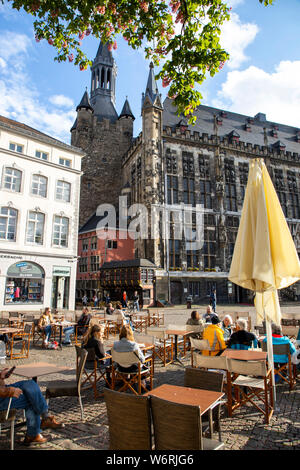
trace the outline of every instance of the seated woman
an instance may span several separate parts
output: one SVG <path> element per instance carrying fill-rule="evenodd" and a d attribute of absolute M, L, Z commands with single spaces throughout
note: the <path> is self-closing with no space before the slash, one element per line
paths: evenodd
<path fill-rule="evenodd" d="M 120 372 L 136 372 L 138 369 L 138 359 L 141 363 L 145 363 L 145 357 L 138 345 L 135 341 L 134 338 L 132 329 L 129 324 L 127 324 L 122 326 L 119 336 L 119 341 L 114 342 L 112 349 L 117 352 L 134 352 L 137 357 L 137 361 L 129 367 L 123 367 L 119 365 Z M 143 365 L 143 370 L 147 369 L 147 367 Z"/>
<path fill-rule="evenodd" d="M 249 349 L 253 344 L 253 348 L 258 346 L 258 342 L 257 338 L 254 334 L 247 331 L 247 321 L 244 319 L 238 319 L 236 323 L 236 332 L 231 335 L 228 341 L 228 348 L 234 349 L 245 350 Z"/>
<path fill-rule="evenodd" d="M 294 345 L 287 336 L 283 336 L 281 326 L 274 323 L 271 324 L 272 336 L 272 344 L 276 345 L 287 344 L 289 345 L 290 354 L 292 355 L 296 352 L 296 348 Z M 282 364 L 288 363 L 289 360 L 287 355 L 274 355 L 273 358 L 274 359 L 274 363 L 279 365 Z M 267 342 L 267 337 L 263 338 L 263 342 Z"/>
<path fill-rule="evenodd" d="M 45 310 L 40 317 L 38 322 L 38 326 L 39 330 L 44 332 L 45 335 L 43 343 L 43 347 L 47 349 L 48 345 L 52 331 L 51 323 L 52 324 L 53 323 L 53 319 L 50 308 L 49 307 L 45 309 Z"/>
<path fill-rule="evenodd" d="M 232 325 L 233 327 L 233 322 L 231 316 L 227 314 L 228 315 L 225 315 L 221 324 L 221 327 L 223 331 L 223 334 L 225 342 L 227 342 L 232 334 L 233 332 Z"/>
<path fill-rule="evenodd" d="M 87 307 L 83 308 L 82 314 L 78 320 L 77 323 L 77 335 L 80 336 L 84 335 L 87 331 L 87 328 L 89 324 L 91 317 L 91 316 Z M 64 331 L 65 336 L 64 340 L 62 344 L 65 345 L 70 345 L 71 343 L 71 338 L 70 340 L 71 335 L 75 332 L 75 326 L 71 326 L 69 327 L 64 328 L 63 333 Z"/>
<path fill-rule="evenodd" d="M 86 368 L 94 368 L 94 359 L 103 359 L 106 355 L 104 347 L 103 337 L 104 333 L 104 327 L 94 324 L 89 330 L 87 334 L 84 336 L 83 343 L 83 349 L 89 349 L 93 351 L 93 353 L 89 352 L 86 362 Z M 109 365 L 110 361 L 108 358 L 107 360 L 98 362 L 98 365 L 103 367 Z"/>
<path fill-rule="evenodd" d="M 192 311 L 191 313 L 191 317 L 187 320 L 186 325 L 189 325 L 202 326 L 202 327 L 201 331 L 197 331 L 197 332 L 189 334 L 188 336 L 190 339 L 190 337 L 198 339 L 202 339 L 202 335 L 204 328 L 204 322 L 200 317 L 200 315 L 198 311 Z"/>

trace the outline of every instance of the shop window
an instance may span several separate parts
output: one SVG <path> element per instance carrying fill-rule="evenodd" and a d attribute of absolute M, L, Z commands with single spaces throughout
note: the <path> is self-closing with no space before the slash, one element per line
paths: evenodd
<path fill-rule="evenodd" d="M 11 265 L 7 272 L 5 295 L 5 304 L 32 304 L 43 303 L 44 287 L 44 282 L 45 274 L 43 268 L 36 264 L 24 261 Z"/>
<path fill-rule="evenodd" d="M 22 172 L 14 168 L 8 167 L 7 166 L 4 170 L 3 184 L 3 188 L 14 192 L 20 192 L 21 190 L 21 184 Z"/>
<path fill-rule="evenodd" d="M 0 210 L 0 239 L 4 240 L 15 241 L 16 241 L 17 218 L 18 212 L 18 211 L 12 208 L 8 207 L 1 207 Z"/>

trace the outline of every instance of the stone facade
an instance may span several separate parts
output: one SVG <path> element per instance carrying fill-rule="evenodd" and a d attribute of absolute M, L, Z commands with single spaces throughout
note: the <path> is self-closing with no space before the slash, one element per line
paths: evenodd
<path fill-rule="evenodd" d="M 82 111 L 78 111 L 78 132 L 85 141 L 80 145 L 88 155 L 83 160 L 84 175 L 82 180 L 81 211 L 85 216 L 89 203 L 95 206 L 101 202 L 110 202 L 119 195 L 127 195 L 128 206 L 141 203 L 147 207 L 148 218 L 143 225 L 148 234 L 148 239 L 137 239 L 135 245 L 135 257 L 148 259 L 156 265 L 156 298 L 182 304 L 190 294 L 196 302 L 207 302 L 212 288 L 217 287 L 217 300 L 224 302 L 252 302 L 253 294 L 227 281 L 247 183 L 249 163 L 253 158 L 264 158 L 275 187 L 299 253 L 300 250 L 300 129 L 268 121 L 262 112 L 252 117 L 200 105 L 197 111 L 197 121 L 195 126 L 189 126 L 184 116 L 178 116 L 172 102 L 168 97 L 162 104 L 151 63 L 145 92 L 142 96 L 142 133 L 132 140 L 133 117 L 129 113 L 112 123 L 104 120 L 96 121 L 91 110 L 84 111 L 86 117 L 81 120 Z M 186 240 L 176 240 L 173 235 L 172 222 L 168 239 L 163 235 L 162 217 L 158 216 L 158 231 L 153 237 L 150 214 L 155 206 L 179 207 L 181 203 L 195 207 L 198 203 L 204 206 L 204 244 L 200 250 L 188 250 Z M 300 287 L 293 286 L 281 292 L 282 299 L 296 300 Z M 79 130 L 84 119 L 92 121 L 85 136 Z M 89 201 L 88 182 L 93 183 L 93 202 Z M 193 214 L 190 226 L 195 229 L 195 218 Z M 107 162 L 103 162 L 103 155 L 107 155 Z M 126 126 L 121 122 L 126 118 Z M 90 143 L 84 148 L 84 142 Z M 100 178 L 101 185 L 96 186 Z"/>

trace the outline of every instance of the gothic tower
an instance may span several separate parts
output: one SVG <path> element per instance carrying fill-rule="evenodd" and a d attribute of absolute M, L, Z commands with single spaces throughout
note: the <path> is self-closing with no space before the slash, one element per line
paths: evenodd
<path fill-rule="evenodd" d="M 71 131 L 71 143 L 85 151 L 86 155 L 82 160 L 82 171 L 80 203 L 80 226 L 87 221 L 89 217 L 96 212 L 98 205 L 107 203 L 117 205 L 122 186 L 121 165 L 123 155 L 131 145 L 133 134 L 133 124 L 134 119 L 127 97 L 122 110 L 119 116 L 115 108 L 115 97 L 117 68 L 111 52 L 108 49 L 107 44 L 100 44 L 91 68 L 91 81 L 90 98 L 86 90 L 79 105 L 76 107 L 77 117 Z"/>

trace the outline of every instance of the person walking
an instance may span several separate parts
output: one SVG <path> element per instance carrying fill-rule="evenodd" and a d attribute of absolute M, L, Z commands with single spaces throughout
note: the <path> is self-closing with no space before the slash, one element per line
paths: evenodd
<path fill-rule="evenodd" d="M 213 312 L 217 313 L 216 312 L 216 289 L 213 289 L 210 295 L 210 301 L 212 308 Z"/>
<path fill-rule="evenodd" d="M 133 297 L 133 305 L 135 310 L 139 312 L 140 308 L 139 307 L 139 296 L 137 291 L 135 291 Z"/>
<path fill-rule="evenodd" d="M 126 291 L 123 291 L 122 298 L 122 306 L 123 308 L 127 308 L 127 295 Z"/>

